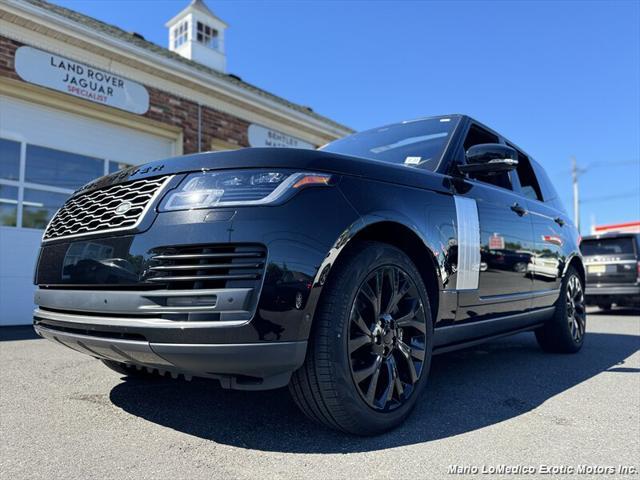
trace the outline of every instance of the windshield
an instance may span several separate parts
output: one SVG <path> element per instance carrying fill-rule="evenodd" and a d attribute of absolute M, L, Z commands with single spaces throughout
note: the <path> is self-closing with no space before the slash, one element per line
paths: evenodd
<path fill-rule="evenodd" d="M 621 237 L 617 238 L 583 240 L 580 246 L 583 256 L 623 254 L 634 254 L 633 239 L 629 237 Z"/>
<path fill-rule="evenodd" d="M 456 124 L 456 120 L 448 117 L 439 117 L 405 122 L 386 126 L 354 134 L 328 144 L 320 149 L 325 151 L 366 158 L 379 161 L 412 167 L 418 167 L 433 171 L 437 168 L 440 158 Z"/>

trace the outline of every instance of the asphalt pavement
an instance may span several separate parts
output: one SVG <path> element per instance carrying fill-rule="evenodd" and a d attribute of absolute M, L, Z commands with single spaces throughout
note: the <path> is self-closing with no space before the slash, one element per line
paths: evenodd
<path fill-rule="evenodd" d="M 268 392 L 238 392 L 221 390 L 215 381 L 195 380 L 191 382 L 167 379 L 126 381 L 96 360 L 33 336 L 28 328 L 0 328 L 0 479 L 87 479 L 91 478 L 208 479 L 349 478 L 476 478 L 511 468 L 515 473 L 504 478 L 640 478 L 640 311 L 617 310 L 605 313 L 591 312 L 588 319 L 588 336 L 581 352 L 574 355 L 546 354 L 539 349 L 531 332 L 435 357 L 426 394 L 406 424 L 386 435 L 370 438 L 347 437 L 311 423 L 296 408 L 285 389 Z"/>

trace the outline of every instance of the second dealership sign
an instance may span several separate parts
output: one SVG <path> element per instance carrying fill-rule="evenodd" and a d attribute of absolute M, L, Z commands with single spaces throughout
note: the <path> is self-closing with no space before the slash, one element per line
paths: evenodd
<path fill-rule="evenodd" d="M 138 114 L 144 114 L 149 108 L 149 94 L 144 86 L 118 76 L 60 56 L 27 46 L 22 46 L 16 51 L 15 62 L 15 69 L 19 76 L 25 81 L 46 87 L 101 104 L 117 108 Z"/>

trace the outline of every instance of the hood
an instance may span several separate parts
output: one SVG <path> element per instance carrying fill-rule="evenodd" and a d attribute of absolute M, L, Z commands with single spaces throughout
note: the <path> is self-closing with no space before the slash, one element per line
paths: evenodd
<path fill-rule="evenodd" d="M 97 179 L 80 188 L 74 195 L 124 182 L 171 174 L 180 174 L 206 170 L 218 170 L 252 168 L 273 168 L 330 173 L 360 177 L 409 186 L 434 190 L 449 191 L 447 178 L 443 175 L 412 167 L 390 164 L 362 158 L 315 150 L 279 148 L 245 148 L 239 150 L 193 154 L 156 161 L 126 169 Z"/>

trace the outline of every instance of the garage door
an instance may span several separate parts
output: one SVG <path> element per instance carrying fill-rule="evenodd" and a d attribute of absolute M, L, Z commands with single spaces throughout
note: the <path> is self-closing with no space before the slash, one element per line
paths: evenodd
<path fill-rule="evenodd" d="M 176 141 L 131 128 L 11 98 L 0 96 L 0 325 L 30 324 L 33 305 L 33 273 L 42 231 L 51 217 L 71 192 L 92 179 L 126 166 L 168 157 L 176 153 Z"/>

